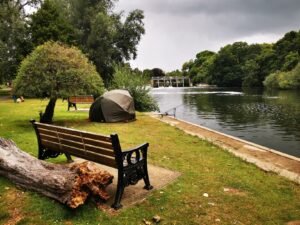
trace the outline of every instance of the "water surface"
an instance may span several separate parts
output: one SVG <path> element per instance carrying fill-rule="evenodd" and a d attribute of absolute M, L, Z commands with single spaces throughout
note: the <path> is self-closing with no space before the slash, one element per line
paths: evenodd
<path fill-rule="evenodd" d="M 217 88 L 213 89 L 193 88 L 154 88 L 151 93 L 158 102 L 161 113 L 168 111 L 169 115 L 173 113 L 173 108 L 176 107 L 176 117 L 200 125 L 237 137 L 292 155 L 300 158 L 300 91 L 270 91 L 254 89 L 245 90 L 239 89 L 227 89 Z"/>

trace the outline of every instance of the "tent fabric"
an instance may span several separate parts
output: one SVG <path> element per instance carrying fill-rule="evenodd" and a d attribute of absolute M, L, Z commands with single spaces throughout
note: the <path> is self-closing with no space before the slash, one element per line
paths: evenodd
<path fill-rule="evenodd" d="M 124 90 L 115 90 L 107 92 L 95 100 L 90 109 L 89 117 L 91 121 L 96 122 L 118 122 L 134 120 L 135 118 L 135 113 L 134 102 L 128 91 Z"/>

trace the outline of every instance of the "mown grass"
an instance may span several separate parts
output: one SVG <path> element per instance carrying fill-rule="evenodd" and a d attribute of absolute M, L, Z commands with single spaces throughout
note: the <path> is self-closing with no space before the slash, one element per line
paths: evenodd
<path fill-rule="evenodd" d="M 67 103 L 58 100 L 54 118 L 56 124 L 99 133 L 108 134 L 115 132 L 119 134 L 123 148 L 131 147 L 146 141 L 150 143 L 149 156 L 149 163 L 164 167 L 181 172 L 182 176 L 176 181 L 162 190 L 152 192 L 145 202 L 127 209 L 123 209 L 114 216 L 98 210 L 93 203 L 89 203 L 75 210 L 70 209 L 44 196 L 28 191 L 16 198 L 12 204 L 10 196 L 12 191 L 21 192 L 25 190 L 19 190 L 5 178 L 0 177 L 0 224 L 6 224 L 13 214 L 13 205 L 19 206 L 22 218 L 17 224 L 143 224 L 143 219 L 150 220 L 155 215 L 161 216 L 162 220 L 161 224 L 284 224 L 289 221 L 300 220 L 300 189 L 298 185 L 274 174 L 264 172 L 254 166 L 207 142 L 186 134 L 180 130 L 151 118 L 144 114 L 138 112 L 137 121 L 130 123 L 118 123 L 114 124 L 92 123 L 88 121 L 88 112 L 67 112 Z M 37 140 L 28 119 L 34 118 L 38 119 L 38 112 L 46 107 L 47 101 L 35 100 L 27 100 L 23 103 L 16 104 L 9 100 L 0 100 L 0 136 L 14 140 L 20 148 L 35 156 L 37 155 Z M 65 162 L 65 158 L 62 156 L 51 161 L 55 163 L 60 162 Z M 224 188 L 232 188 L 238 191 L 237 193 L 224 192 Z M 204 197 L 203 193 L 208 193 L 209 197 Z"/>

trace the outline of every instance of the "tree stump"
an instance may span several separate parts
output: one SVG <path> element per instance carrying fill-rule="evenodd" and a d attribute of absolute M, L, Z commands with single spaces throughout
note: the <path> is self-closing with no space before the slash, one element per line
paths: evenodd
<path fill-rule="evenodd" d="M 80 205 L 84 204 L 85 200 L 90 196 L 97 199 L 106 201 L 109 197 L 109 196 L 105 189 L 108 185 L 112 183 L 113 176 L 109 173 L 96 167 L 90 162 L 78 163 L 71 166 L 67 165 L 55 164 L 39 160 L 25 152 L 19 149 L 13 141 L 0 138 L 0 175 L 6 177 L 16 184 L 26 189 L 35 191 L 51 198 L 55 199 L 60 202 L 67 205 L 72 208 L 76 208 Z"/>

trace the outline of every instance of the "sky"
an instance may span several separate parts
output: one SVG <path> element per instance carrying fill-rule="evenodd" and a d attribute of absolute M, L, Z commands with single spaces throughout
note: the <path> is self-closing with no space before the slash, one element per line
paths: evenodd
<path fill-rule="evenodd" d="M 146 33 L 142 38 L 138 46 L 138 55 L 136 59 L 129 62 L 133 68 L 145 69 L 160 68 L 167 72 L 177 69 L 181 69 L 183 63 L 195 58 L 196 53 L 206 50 L 217 51 L 222 47 L 237 41 L 245 41 L 249 43 L 270 43 L 275 42 L 282 37 L 288 31 L 300 29 L 300 0 L 119 0 L 116 4 L 116 11 L 123 10 L 125 15 L 132 10 L 137 9 L 143 10 L 145 17 L 144 21 Z"/>

